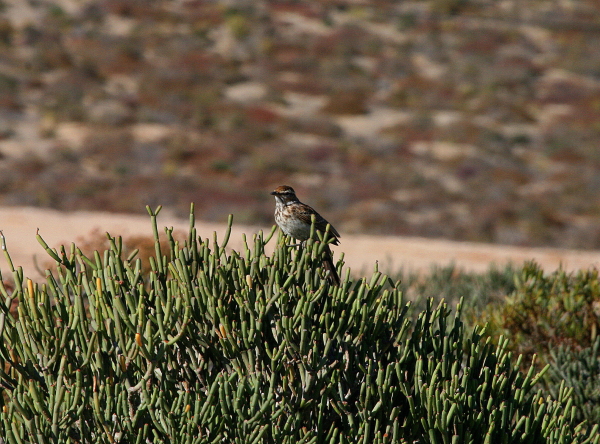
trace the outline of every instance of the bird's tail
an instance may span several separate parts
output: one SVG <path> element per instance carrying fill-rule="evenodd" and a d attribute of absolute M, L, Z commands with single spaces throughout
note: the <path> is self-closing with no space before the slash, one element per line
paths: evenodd
<path fill-rule="evenodd" d="M 328 277 L 329 281 L 332 285 L 339 286 L 341 281 L 335 266 L 330 248 L 327 246 L 323 253 L 323 265 L 326 271 L 330 271 Z"/>

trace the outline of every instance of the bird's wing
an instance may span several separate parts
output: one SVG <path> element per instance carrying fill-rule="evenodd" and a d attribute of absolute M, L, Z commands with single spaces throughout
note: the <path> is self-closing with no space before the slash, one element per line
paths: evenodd
<path fill-rule="evenodd" d="M 311 216 L 315 214 L 315 228 L 321 232 L 325 232 L 327 225 L 330 223 L 311 207 L 302 203 L 301 209 L 298 214 L 299 218 L 304 221 L 308 224 L 311 224 Z M 337 239 L 337 238 L 341 237 L 335 228 L 330 224 L 329 233 Z M 335 241 L 334 244 L 338 244 Z"/>

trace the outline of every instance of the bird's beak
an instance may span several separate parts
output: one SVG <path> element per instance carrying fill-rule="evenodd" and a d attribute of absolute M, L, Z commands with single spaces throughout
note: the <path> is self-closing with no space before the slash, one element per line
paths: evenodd
<path fill-rule="evenodd" d="M 269 194 L 273 195 L 277 195 L 277 192 L 274 191 Z"/>

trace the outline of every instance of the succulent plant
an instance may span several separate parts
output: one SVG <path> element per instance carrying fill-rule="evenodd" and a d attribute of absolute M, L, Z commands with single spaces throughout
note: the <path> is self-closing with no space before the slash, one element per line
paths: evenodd
<path fill-rule="evenodd" d="M 459 304 L 454 315 L 443 300 L 436 308 L 431 300 L 413 322 L 398 284 L 375 269 L 370 278 L 353 279 L 341 260 L 337 263 L 343 280 L 339 287 L 330 286 L 319 265 L 327 239 L 312 240 L 295 250 L 286 237 L 257 233 L 241 252 L 227 249 L 232 217 L 223 240 L 203 238 L 196 232 L 192 205 L 189 235 L 184 242 L 174 240 L 171 229 L 164 229 L 170 250 L 163 253 L 156 221 L 157 212 L 149 209 L 156 246 L 156 255 L 150 258 L 150 271 L 145 271 L 135 251 L 123 258 L 121 238 L 108 236 L 111 248 L 86 257 L 76 245 L 54 249 L 38 238 L 57 266 L 56 272 L 46 271 L 46 283 L 38 284 L 24 277 L 21 268 L 13 267 L 14 291 L 0 285 L 0 440 L 4 443 L 303 443 L 568 443 L 599 443 L 598 428 L 575 424 L 570 388 L 561 387 L 554 399 L 541 396 L 535 385 L 540 376 L 532 365 L 526 374 L 521 371 L 521 360 L 506 350 L 507 340 L 500 338 L 495 346 L 479 326 L 465 333 Z M 273 255 L 265 254 L 265 244 L 278 242 Z M 16 315 L 8 310 L 15 299 L 18 303 Z M 3 237 L 2 246 L 10 260 Z"/>

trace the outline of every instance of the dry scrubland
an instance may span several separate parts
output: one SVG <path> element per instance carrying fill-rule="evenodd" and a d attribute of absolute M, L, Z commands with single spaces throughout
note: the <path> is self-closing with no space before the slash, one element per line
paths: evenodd
<path fill-rule="evenodd" d="M 284 182 L 294 186 L 304 200 L 323 210 L 341 232 L 436 237 L 510 244 L 580 248 L 600 248 L 599 199 L 600 167 L 598 122 L 600 118 L 600 13 L 596 2 L 457 0 L 405 1 L 203 1 L 153 2 L 122 0 L 46 1 L 1 0 L 0 31 L 0 205 L 37 206 L 68 210 L 99 210 L 142 213 L 145 205 L 164 205 L 183 217 L 194 200 L 200 219 L 222 223 L 231 212 L 241 224 L 270 225 L 273 205 L 267 191 Z"/>

